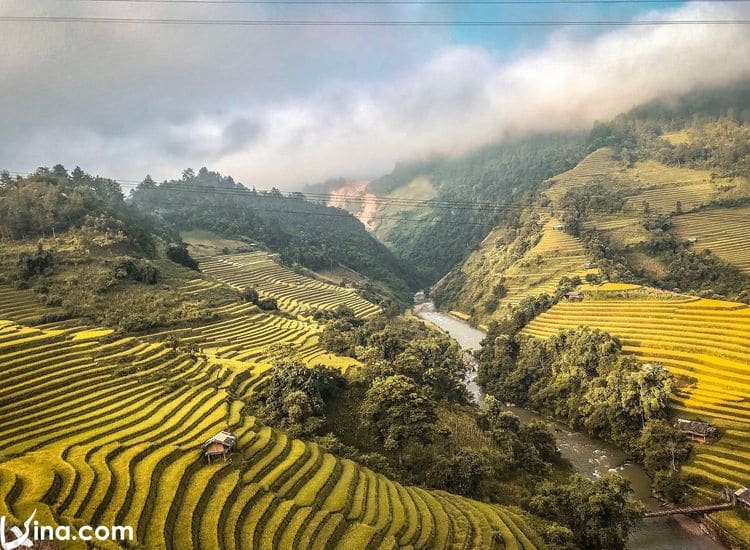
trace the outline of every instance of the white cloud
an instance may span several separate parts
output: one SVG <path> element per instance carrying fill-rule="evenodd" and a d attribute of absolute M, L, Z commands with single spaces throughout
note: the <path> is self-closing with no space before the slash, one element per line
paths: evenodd
<path fill-rule="evenodd" d="M 276 185 L 284 188 L 333 176 L 370 177 L 389 171 L 395 161 L 464 152 L 514 134 L 586 127 L 645 101 L 750 77 L 750 33 L 742 26 L 662 25 L 620 28 L 587 39 L 575 38 L 560 30 L 544 45 L 511 62 L 501 63 L 480 47 L 452 46 L 437 48 L 446 38 L 424 29 L 411 33 L 382 31 L 261 30 L 239 34 L 231 31 L 215 32 L 196 40 L 196 29 L 98 28 L 81 37 L 69 33 L 78 27 L 55 29 L 38 44 L 18 36 L 20 43 L 0 42 L 0 67 L 8 76 L 0 86 L 0 113 L 6 129 L 0 136 L 0 165 L 10 169 L 62 162 L 118 177 L 139 178 L 148 171 L 158 177 L 176 176 L 184 167 L 206 165 L 261 188 Z M 652 16 L 673 19 L 711 19 L 748 17 L 748 7 L 696 4 Z"/>

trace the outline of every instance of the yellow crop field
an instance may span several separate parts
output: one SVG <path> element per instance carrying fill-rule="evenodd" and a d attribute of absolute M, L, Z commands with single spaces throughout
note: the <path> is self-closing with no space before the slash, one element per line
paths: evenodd
<path fill-rule="evenodd" d="M 253 417 L 244 413 L 243 399 L 262 384 L 267 370 L 243 357 L 215 360 L 187 354 L 134 337 L 116 338 L 92 328 L 47 330 L 0 320 L 0 370 L 3 374 L 0 398 L 0 514 L 21 522 L 36 508 L 39 523 L 74 526 L 122 524 L 132 526 L 135 536 L 133 545 L 151 548 L 352 548 L 479 548 L 499 539 L 506 548 L 532 549 L 543 545 L 516 509 L 481 503 L 442 492 L 405 487 L 355 463 L 320 451 L 316 445 L 292 439 L 279 431 L 258 425 Z M 199 445 L 221 429 L 231 429 L 239 438 L 232 461 L 206 464 Z M 230 323 L 199 328 L 194 336 L 217 343 L 223 339 L 257 346 L 263 336 Z M 264 325 L 257 312 L 238 315 L 260 322 L 245 321 L 246 326 Z M 81 542 L 71 542 L 67 548 L 86 548 Z M 295 330 L 294 324 L 276 331 Z"/>
<path fill-rule="evenodd" d="M 750 272 L 750 240 L 747 235 L 750 228 L 750 207 L 709 209 L 674 217 L 673 222 L 674 232 L 682 239 L 697 238 L 697 242 L 692 246 L 699 250 L 708 249 L 724 261 L 734 265 L 745 272 Z"/>
<path fill-rule="evenodd" d="M 508 293 L 500 302 L 504 305 L 514 305 L 527 296 L 535 296 L 545 293 L 553 295 L 561 278 L 578 276 L 582 278 L 588 273 L 598 273 L 598 268 L 586 268 L 587 259 L 586 252 L 580 240 L 561 230 L 553 229 L 561 223 L 553 218 L 545 222 L 539 242 L 520 259 L 506 270 L 504 276 Z"/>
<path fill-rule="evenodd" d="M 585 284 L 580 285 L 579 290 L 586 292 L 612 292 L 636 290 L 642 287 L 640 285 L 627 283 L 616 283 L 606 282 L 599 285 Z"/>
<path fill-rule="evenodd" d="M 263 297 L 271 297 L 276 299 L 281 310 L 294 314 L 303 313 L 310 309 L 321 309 L 332 310 L 340 306 L 350 307 L 360 317 L 368 317 L 378 314 L 380 307 L 360 297 L 354 289 L 340 287 L 323 281 L 318 281 L 297 273 L 280 265 L 266 252 L 252 252 L 252 253 L 218 256 L 203 259 L 200 265 L 202 271 L 216 280 L 239 290 L 253 286 Z"/>
<path fill-rule="evenodd" d="M 57 314 L 62 313 L 62 309 L 55 307 L 52 308 L 45 306 L 39 296 L 33 290 L 16 290 L 9 286 L 0 286 L 0 305 L 3 318 L 15 320 L 22 323 L 31 323 L 38 322 L 46 314 Z"/>
<path fill-rule="evenodd" d="M 715 444 L 697 445 L 694 457 L 684 471 L 698 476 L 713 489 L 725 486 L 735 488 L 750 485 L 750 367 L 750 307 L 738 303 L 674 295 L 658 299 L 644 291 L 632 291 L 629 295 L 589 300 L 578 303 L 560 303 L 530 322 L 523 332 L 528 336 L 547 337 L 561 330 L 585 325 L 604 330 L 619 338 L 625 351 L 646 362 L 661 362 L 678 378 L 677 389 L 672 398 L 678 416 L 691 418 L 700 417 L 719 426 L 722 436 Z"/>

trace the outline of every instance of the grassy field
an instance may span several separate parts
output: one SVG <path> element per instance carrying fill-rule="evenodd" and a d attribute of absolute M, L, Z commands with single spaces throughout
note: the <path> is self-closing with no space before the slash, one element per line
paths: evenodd
<path fill-rule="evenodd" d="M 132 526 L 141 547 L 178 549 L 197 548 L 489 548 L 501 543 L 504 548 L 532 549 L 543 545 L 518 510 L 476 502 L 442 492 L 403 486 L 352 462 L 322 452 L 316 445 L 288 438 L 284 433 L 260 425 L 244 411 L 243 399 L 267 382 L 267 368 L 250 357 L 222 350 L 223 359 L 186 354 L 152 341 L 134 337 L 116 338 L 106 330 L 64 323 L 34 328 L 0 320 L 0 367 L 4 375 L 0 398 L 0 513 L 19 522 L 37 508 L 37 520 L 50 525 L 121 524 Z M 198 445 L 221 429 L 231 429 L 239 438 L 233 461 L 205 464 Z M 195 335 L 204 339 L 228 337 L 232 325 L 198 328 Z M 241 351 L 258 344 L 260 335 L 247 333 L 229 336 Z M 259 320 L 257 311 L 237 314 Z M 293 331 L 292 325 L 270 331 Z M 66 547 L 85 548 L 82 544 L 72 543 Z"/>
<path fill-rule="evenodd" d="M 237 252 L 246 249 L 252 249 L 255 245 L 249 239 L 241 240 L 224 238 L 212 232 L 204 230 L 181 231 L 181 237 L 186 244 L 191 255 L 195 258 L 199 258 L 221 254 L 225 251 L 232 252 Z"/>
<path fill-rule="evenodd" d="M 548 337 L 559 330 L 586 325 L 607 331 L 620 339 L 626 352 L 633 354 L 643 361 L 659 362 L 665 365 L 678 380 L 677 389 L 672 398 L 674 407 L 679 417 L 702 418 L 719 426 L 722 436 L 715 444 L 696 446 L 694 457 L 683 470 L 700 478 L 703 486 L 714 490 L 725 486 L 733 488 L 750 485 L 750 339 L 750 308 L 744 304 L 661 293 L 640 289 L 620 293 L 611 298 L 587 299 L 580 303 L 560 303 L 531 322 L 523 332 L 529 336 Z"/>
<path fill-rule="evenodd" d="M 734 265 L 746 273 L 750 273 L 750 239 L 747 234 L 750 229 L 750 207 L 708 209 L 673 217 L 673 226 L 675 234 L 680 238 L 685 240 L 695 236 L 698 240 L 693 247 L 699 250 L 708 249 L 724 261 Z"/>

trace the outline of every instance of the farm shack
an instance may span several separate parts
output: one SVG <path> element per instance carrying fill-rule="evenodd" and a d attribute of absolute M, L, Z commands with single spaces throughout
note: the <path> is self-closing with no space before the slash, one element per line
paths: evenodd
<path fill-rule="evenodd" d="M 698 242 L 698 238 L 696 237 L 689 237 L 687 240 L 688 243 L 691 244 L 695 244 Z"/>
<path fill-rule="evenodd" d="M 587 262 L 583 264 L 583 268 L 586 269 L 592 269 L 597 267 L 597 264 L 593 262 Z"/>
<path fill-rule="evenodd" d="M 214 459 L 220 458 L 225 461 L 229 458 L 231 461 L 230 454 L 236 442 L 236 436 L 230 432 L 223 430 L 209 439 L 202 444 L 203 453 L 209 463 Z"/>
<path fill-rule="evenodd" d="M 742 487 L 734 492 L 734 501 L 736 505 L 741 505 L 747 508 L 750 508 L 750 490 L 746 487 Z"/>
<path fill-rule="evenodd" d="M 575 302 L 580 302 L 584 300 L 584 293 L 581 291 L 575 291 L 571 292 L 568 292 L 565 296 L 565 297 L 568 301 Z"/>
<path fill-rule="evenodd" d="M 555 231 L 563 231 L 564 227 L 563 225 L 559 224 L 555 225 L 553 227 L 554 232 Z"/>
<path fill-rule="evenodd" d="M 691 440 L 702 443 L 707 443 L 717 435 L 717 429 L 708 423 L 700 421 L 684 419 L 678 419 L 676 425 L 677 428 L 688 436 Z"/>

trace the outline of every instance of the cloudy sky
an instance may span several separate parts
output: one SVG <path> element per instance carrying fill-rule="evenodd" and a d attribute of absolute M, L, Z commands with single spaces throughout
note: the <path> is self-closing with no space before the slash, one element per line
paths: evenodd
<path fill-rule="evenodd" d="M 467 27 L 463 26 L 413 27 L 167 25 L 124 23 L 0 21 L 0 168 L 19 173 L 58 163 L 125 180 L 139 180 L 148 173 L 158 179 L 178 176 L 185 167 L 207 166 L 253 186 L 291 189 L 330 177 L 371 178 L 390 171 L 394 162 L 442 154 L 459 154 L 510 135 L 587 126 L 644 101 L 750 77 L 750 33 L 747 26 L 666 24 L 622 27 Z M 299 5 L 176 2 L 131 0 L 10 0 L 0 4 L 0 17 L 45 16 L 169 19 L 465 21 L 474 20 L 690 20 L 750 18 L 750 7 L 742 3 L 701 3 L 462 5 L 433 4 Z"/>

